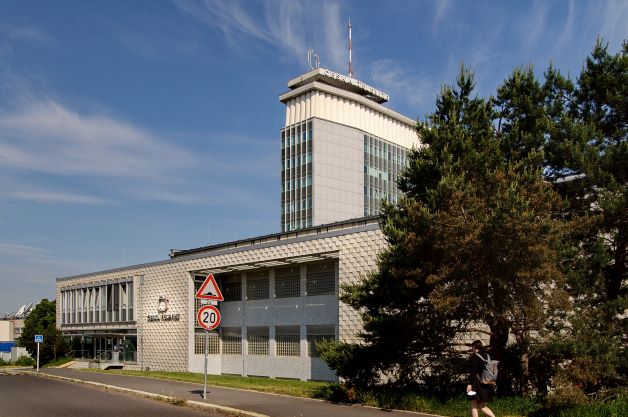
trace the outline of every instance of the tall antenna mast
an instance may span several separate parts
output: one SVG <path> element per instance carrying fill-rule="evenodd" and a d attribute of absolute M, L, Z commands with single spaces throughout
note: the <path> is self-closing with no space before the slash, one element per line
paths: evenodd
<path fill-rule="evenodd" d="M 354 78 L 354 74 L 352 62 L 352 28 L 350 20 L 349 19 L 348 27 L 348 31 L 349 39 L 348 37 L 349 58 L 349 77 Z"/>

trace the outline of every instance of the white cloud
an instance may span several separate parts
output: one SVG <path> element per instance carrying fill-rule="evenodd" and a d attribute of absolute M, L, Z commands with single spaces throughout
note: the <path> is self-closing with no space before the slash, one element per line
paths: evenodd
<path fill-rule="evenodd" d="M 546 27 L 547 3 L 543 0 L 535 0 L 528 14 L 521 19 L 519 29 L 521 36 L 522 46 L 521 50 L 525 54 L 523 58 L 525 61 L 532 51 L 536 50 L 540 40 L 544 38 Z"/>
<path fill-rule="evenodd" d="M 23 26 L 0 24 L 0 33 L 2 33 L 10 39 L 35 43 L 45 44 L 50 42 L 54 39 L 49 34 L 42 30 L 31 26 Z"/>
<path fill-rule="evenodd" d="M 451 0 L 439 0 L 436 4 L 432 21 L 432 33 L 435 37 L 437 34 L 437 29 L 439 25 L 445 18 L 450 9 L 451 4 Z"/>
<path fill-rule="evenodd" d="M 237 1 L 206 0 L 201 2 L 186 0 L 175 0 L 175 4 L 187 15 L 206 26 L 220 30 L 231 47 L 245 54 L 254 53 L 259 50 L 259 45 L 251 45 L 251 40 L 259 42 L 266 48 L 276 49 L 297 62 L 302 62 L 305 67 L 307 50 L 311 46 L 318 52 L 321 59 L 321 65 L 337 70 L 345 67 L 347 58 L 345 24 L 341 18 L 341 8 L 338 2 L 299 1 L 285 0 L 257 3 Z"/>
<path fill-rule="evenodd" d="M 0 242 L 0 254 L 16 255 L 21 256 L 42 256 L 48 254 L 49 250 L 37 247 L 26 245 L 12 243 L 6 242 Z"/>
<path fill-rule="evenodd" d="M 418 106 L 425 104 L 426 100 L 433 100 L 436 96 L 438 89 L 437 83 L 428 75 L 422 72 L 410 73 L 403 64 L 397 61 L 388 59 L 374 61 L 370 66 L 370 77 L 377 88 L 381 89 L 393 98 L 399 97 L 411 106 Z"/>
<path fill-rule="evenodd" d="M 97 114 L 91 115 L 79 114 L 52 100 L 46 100 L 39 102 L 30 102 L 15 111 L 0 113 L 0 164 L 5 168 L 33 171 L 59 175 L 73 175 L 140 178 L 169 182 L 176 171 L 194 162 L 196 158 L 186 150 L 175 147 L 132 125 L 107 116 Z"/>
<path fill-rule="evenodd" d="M 108 202 L 107 200 L 102 198 L 79 194 L 49 191 L 35 190 L 29 191 L 17 191 L 9 192 L 8 195 L 13 198 L 41 203 L 62 203 L 75 204 L 100 205 Z"/>
<path fill-rule="evenodd" d="M 25 94 L 20 105 L 4 111 L 0 108 L 0 197 L 46 204 L 71 204 L 92 205 L 115 204 L 117 200 L 156 201 L 179 204 L 201 204 L 212 206 L 231 204 L 241 206 L 248 205 L 247 197 L 237 198 L 232 196 L 255 196 L 260 199 L 269 198 L 256 190 L 243 188 L 242 182 L 252 178 L 276 178 L 276 172 L 267 169 L 277 162 L 273 141 L 218 133 L 186 135 L 182 134 L 159 137 L 144 129 L 101 112 L 80 113 L 52 99 L 37 99 Z M 194 153 L 183 144 L 202 141 L 207 148 L 203 153 Z M 60 190 L 56 180 L 61 180 L 64 185 Z M 232 163 L 237 159 L 239 164 Z"/>
<path fill-rule="evenodd" d="M 557 40 L 556 45 L 559 47 L 563 47 L 568 46 L 572 39 L 573 35 L 575 19 L 576 15 L 575 10 L 575 5 L 573 0 L 568 1 L 568 14 L 561 32 Z"/>

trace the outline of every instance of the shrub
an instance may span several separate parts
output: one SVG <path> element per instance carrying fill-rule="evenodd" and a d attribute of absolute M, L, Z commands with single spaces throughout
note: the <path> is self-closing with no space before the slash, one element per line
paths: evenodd
<path fill-rule="evenodd" d="M 33 366 L 37 363 L 36 362 L 35 360 L 28 356 L 20 356 L 15 362 L 14 364 L 18 366 Z"/>
<path fill-rule="evenodd" d="M 45 367 L 56 367 L 72 361 L 74 360 L 74 358 L 64 357 L 60 358 L 58 358 L 49 362 L 45 363 Z"/>

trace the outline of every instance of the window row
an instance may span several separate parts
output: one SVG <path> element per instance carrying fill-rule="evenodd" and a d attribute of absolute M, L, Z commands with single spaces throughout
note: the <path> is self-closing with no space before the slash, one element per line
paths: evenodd
<path fill-rule="evenodd" d="M 61 290 L 61 324 L 84 324 L 135 321 L 134 304 L 134 285 L 133 280 L 123 282 L 119 282 L 66 290 Z"/>
<path fill-rule="evenodd" d="M 297 190 L 304 187 L 312 186 L 312 175 L 304 175 L 304 176 L 292 178 L 291 180 L 286 181 L 282 182 L 281 190 L 282 192 L 294 190 Z"/>
<path fill-rule="evenodd" d="M 287 157 L 282 155 L 282 171 L 299 167 L 300 166 L 310 164 L 312 163 L 312 154 L 310 149 L 307 154 L 292 156 L 291 159 L 288 155 Z"/>
<path fill-rule="evenodd" d="M 241 301 L 243 297 L 247 300 L 270 299 L 270 269 L 258 271 L 250 271 L 246 273 L 246 285 L 243 285 L 242 274 L 230 274 L 218 276 L 219 286 L 225 301 Z M 305 296 L 311 296 L 335 294 L 336 288 L 336 262 L 320 262 L 305 265 Z M 300 297 L 302 284 L 300 266 L 291 266 L 280 268 L 275 268 L 274 289 L 273 298 L 279 298 Z M 195 276 L 195 292 L 199 289 L 204 279 L 204 276 Z M 196 300 L 196 310 L 200 309 L 200 301 Z"/>
<path fill-rule="evenodd" d="M 312 140 L 312 120 L 291 126 L 285 128 L 281 130 L 282 149 L 293 146 L 301 142 L 310 141 Z"/>
<path fill-rule="evenodd" d="M 249 327 L 247 331 L 247 338 L 242 338 L 241 328 L 222 328 L 221 333 L 213 331 L 207 333 L 208 338 L 207 342 L 208 354 L 239 355 L 243 354 L 243 341 L 247 341 L 244 348 L 247 355 L 266 356 L 271 355 L 271 347 L 268 327 Z M 286 326 L 284 327 L 276 327 L 274 356 L 285 357 L 301 357 L 301 340 L 298 326 Z M 308 357 L 318 357 L 317 343 L 335 339 L 333 326 L 308 326 L 306 340 Z M 205 354 L 206 332 L 197 328 L 194 342 L 195 354 Z"/>
<path fill-rule="evenodd" d="M 282 205 L 282 214 L 289 213 L 297 212 L 306 209 L 312 209 L 312 198 L 310 194 L 307 199 L 303 199 L 295 201 L 294 200 L 288 203 Z"/>
<path fill-rule="evenodd" d="M 406 163 L 407 150 L 400 146 L 369 135 L 364 135 L 364 215 L 371 215 L 378 214 L 382 200 L 394 203 L 398 202 L 402 194 L 397 185 L 397 179 L 399 174 L 404 167 Z"/>

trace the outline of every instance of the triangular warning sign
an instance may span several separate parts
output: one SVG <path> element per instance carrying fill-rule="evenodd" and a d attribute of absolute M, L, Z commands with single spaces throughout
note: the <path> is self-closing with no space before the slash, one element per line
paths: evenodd
<path fill-rule="evenodd" d="M 197 292 L 194 298 L 209 300 L 220 301 L 224 301 L 224 298 L 217 284 L 213 274 L 209 274 Z"/>

